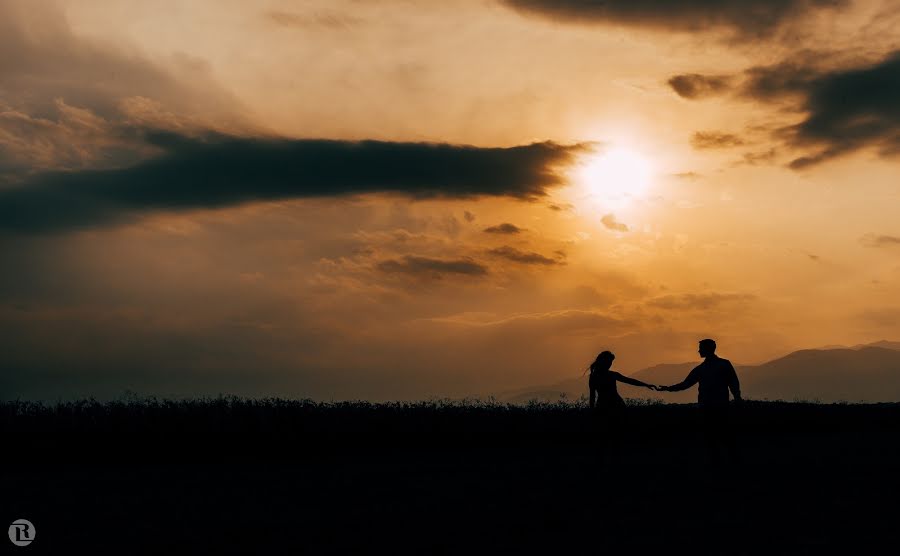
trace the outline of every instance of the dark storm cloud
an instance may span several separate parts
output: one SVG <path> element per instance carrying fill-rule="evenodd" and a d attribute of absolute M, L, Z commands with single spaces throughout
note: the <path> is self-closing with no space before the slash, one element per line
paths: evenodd
<path fill-rule="evenodd" d="M 775 64 L 764 66 L 756 66 L 746 69 L 743 73 L 743 82 L 739 90 L 739 94 L 746 98 L 763 101 L 774 101 L 781 100 L 794 96 L 801 98 L 805 97 L 818 79 L 826 72 L 818 66 L 824 58 L 821 53 L 803 51 Z"/>
<path fill-rule="evenodd" d="M 677 94 L 684 98 L 691 99 L 698 99 L 721 94 L 729 90 L 733 80 L 731 76 L 715 75 L 687 74 L 682 74 L 671 77 L 667 82 Z"/>
<path fill-rule="evenodd" d="M 826 72 L 820 64 L 834 57 L 821 52 L 806 50 L 802 50 L 777 63 L 764 66 L 753 66 L 737 74 L 703 74 L 691 73 L 675 75 L 666 82 L 679 96 L 691 100 L 728 94 L 733 94 L 743 98 L 761 101 L 778 101 L 793 97 L 802 99 L 815 81 Z"/>
<path fill-rule="evenodd" d="M 194 137 L 168 132 L 145 132 L 145 140 L 164 154 L 127 168 L 48 173 L 36 176 L 20 187 L 0 191 L 0 230 L 19 232 L 47 232 L 112 224 L 147 212 L 231 206 L 256 201 L 377 193 L 394 193 L 416 198 L 469 198 L 483 196 L 502 196 L 529 200 L 543 196 L 548 188 L 564 183 L 556 169 L 590 147 L 583 145 L 565 146 L 547 142 L 507 148 L 483 148 L 445 144 L 238 137 L 218 134 Z"/>
<path fill-rule="evenodd" d="M 900 154 L 900 56 L 900 51 L 896 51 L 886 59 L 874 65 L 827 73 L 811 81 L 806 91 L 804 107 L 809 117 L 789 130 L 795 143 L 805 145 L 821 146 L 819 151 L 812 155 L 799 158 L 790 163 L 792 168 L 803 168 L 866 146 L 874 146 L 884 156 Z"/>
<path fill-rule="evenodd" d="M 610 213 L 605 215 L 601 218 L 601 222 L 606 228 L 614 231 L 623 232 L 627 232 L 629 229 L 627 225 L 618 221 L 614 214 Z"/>
<path fill-rule="evenodd" d="M 379 270 L 389 273 L 399 273 L 426 278 L 437 278 L 446 274 L 453 274 L 473 276 L 482 276 L 488 274 L 488 269 L 484 266 L 469 258 L 453 259 L 440 259 L 416 256 L 406 256 L 401 259 L 392 259 L 379 262 L 376 266 Z"/>
<path fill-rule="evenodd" d="M 712 149 L 729 148 L 744 145 L 745 141 L 740 137 L 734 134 L 715 131 L 707 132 L 695 132 L 691 138 L 691 145 L 696 149 Z"/>
<path fill-rule="evenodd" d="M 723 30 L 740 39 L 749 40 L 771 36 L 785 24 L 800 21 L 819 10 L 840 8 L 850 4 L 844 0 L 600 0 L 503 0 L 504 3 L 522 12 L 560 21 L 591 24 L 613 24 L 635 26 L 670 31 L 702 32 L 708 30 Z"/>
<path fill-rule="evenodd" d="M 535 265 L 553 265 L 562 264 L 560 261 L 546 257 L 538 253 L 523 251 L 510 246 L 505 246 L 497 248 L 491 249 L 487 252 L 494 256 L 503 258 L 517 263 Z"/>
<path fill-rule="evenodd" d="M 514 234 L 518 234 L 524 231 L 524 229 L 510 223 L 501 223 L 501 224 L 485 228 L 483 232 L 487 233 L 496 234 L 505 234 L 509 235 Z"/>
<path fill-rule="evenodd" d="M 772 137 L 782 140 L 792 148 L 812 151 L 792 160 L 790 167 L 798 170 L 810 167 L 862 148 L 873 147 L 883 156 L 895 156 L 900 154 L 900 77 L 900 51 L 895 51 L 877 62 L 831 67 L 825 66 L 830 58 L 826 53 L 804 52 L 777 64 L 754 67 L 743 72 L 741 83 L 731 91 L 742 98 L 768 103 L 787 103 L 806 116 L 801 122 L 775 131 Z"/>

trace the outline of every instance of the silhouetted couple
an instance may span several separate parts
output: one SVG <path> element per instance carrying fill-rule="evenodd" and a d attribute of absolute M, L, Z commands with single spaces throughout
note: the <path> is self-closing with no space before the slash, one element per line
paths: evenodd
<path fill-rule="evenodd" d="M 612 440 L 616 438 L 626 404 L 617 391 L 617 382 L 643 387 L 656 391 L 672 392 L 685 390 L 699 383 L 698 404 L 701 414 L 701 425 L 712 456 L 718 459 L 724 447 L 733 455 L 734 433 L 731 429 L 729 417 L 729 389 L 736 403 L 742 402 L 738 377 L 730 361 L 716 356 L 716 342 L 710 338 L 699 341 L 699 354 L 705 360 L 692 370 L 682 382 L 669 386 L 659 386 L 646 383 L 611 370 L 614 354 L 608 351 L 601 352 L 590 366 L 590 406 L 598 415 Z"/>

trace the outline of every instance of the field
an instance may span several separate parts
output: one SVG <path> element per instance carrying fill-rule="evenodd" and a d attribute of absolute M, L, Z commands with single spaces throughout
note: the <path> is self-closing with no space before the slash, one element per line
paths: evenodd
<path fill-rule="evenodd" d="M 746 554 L 816 554 L 847 549 L 854 553 L 894 552 L 900 488 L 900 404 L 842 405 L 748 402 L 733 413 L 736 454 L 724 459 L 710 458 L 694 406 L 633 403 L 614 440 L 581 403 L 510 405 L 478 401 L 377 404 L 224 398 L 186 401 L 131 399 L 110 403 L 86 401 L 51 405 L 11 402 L 0 404 L 5 449 L 0 496 L 3 520 L 28 519 L 36 526 L 38 538 L 23 553 L 88 553 L 91 549 L 122 554 L 166 550 L 237 553 L 355 554 L 365 552 L 414 551 L 420 554 L 592 552 Z"/>

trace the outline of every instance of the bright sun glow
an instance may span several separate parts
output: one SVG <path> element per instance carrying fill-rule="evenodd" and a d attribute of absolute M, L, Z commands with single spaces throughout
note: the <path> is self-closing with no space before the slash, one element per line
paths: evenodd
<path fill-rule="evenodd" d="M 623 148 L 614 148 L 590 158 L 581 165 L 577 171 L 578 179 L 592 196 L 618 201 L 640 197 L 645 193 L 651 181 L 652 175 L 652 165 L 646 158 L 634 151 Z"/>

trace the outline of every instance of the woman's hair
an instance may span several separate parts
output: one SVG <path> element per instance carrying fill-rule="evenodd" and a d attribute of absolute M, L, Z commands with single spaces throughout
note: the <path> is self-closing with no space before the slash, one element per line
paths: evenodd
<path fill-rule="evenodd" d="M 598 368 L 605 370 L 610 366 L 615 357 L 613 353 L 609 351 L 602 351 L 598 355 L 594 361 L 588 368 L 592 373 Z"/>

